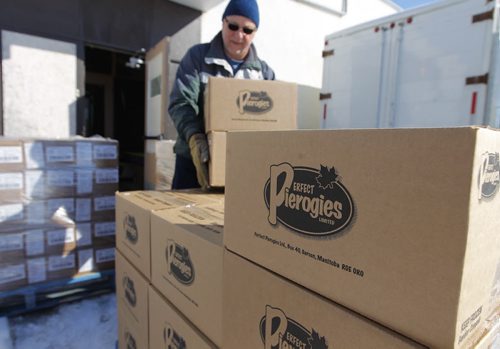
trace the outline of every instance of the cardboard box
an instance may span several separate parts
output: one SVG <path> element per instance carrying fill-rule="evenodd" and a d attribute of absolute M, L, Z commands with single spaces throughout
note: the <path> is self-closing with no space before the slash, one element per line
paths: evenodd
<path fill-rule="evenodd" d="M 149 280 L 151 276 L 150 212 L 163 209 L 168 209 L 190 205 L 196 205 L 205 202 L 209 202 L 213 200 L 208 194 L 201 194 L 196 191 L 169 191 L 165 192 L 151 191 L 134 191 L 130 192 L 116 192 L 116 246 L 133 265 Z"/>
<path fill-rule="evenodd" d="M 149 332 L 150 336 L 150 348 L 191 348 L 202 349 L 209 348 L 213 349 L 218 348 L 205 336 L 183 315 L 167 300 L 159 294 L 155 288 L 150 285 L 149 296 L 149 320 L 150 328 Z"/>
<path fill-rule="evenodd" d="M 311 86 L 306 85 L 298 84 L 298 112 L 297 110 L 298 118 L 298 129 L 318 129 L 322 128 L 323 111 L 321 107 L 320 98 L 321 89 Z"/>
<path fill-rule="evenodd" d="M 149 295 L 149 284 L 148 280 L 144 278 L 140 272 L 135 269 L 118 250 L 116 256 L 116 299 L 119 324 L 127 324 L 127 328 L 133 328 L 133 337 L 136 344 L 136 348 L 149 348 Z M 119 337 L 120 348 L 127 349 L 126 343 L 127 339 L 123 330 L 119 332 L 123 334 Z"/>
<path fill-rule="evenodd" d="M 24 193 L 25 197 L 31 200 L 39 200 L 64 197 L 74 197 L 76 193 L 76 183 L 75 171 L 71 168 L 65 167 L 67 168 L 57 168 L 45 170 L 27 170 L 23 172 L 25 184 Z"/>
<path fill-rule="evenodd" d="M 210 186 L 215 187 L 224 187 L 225 183 L 226 147 L 226 131 L 213 131 L 208 133 L 207 137 L 208 141 L 210 154 L 209 169 L 209 178 Z"/>
<path fill-rule="evenodd" d="M 76 261 L 76 252 L 66 253 L 62 252 L 59 254 L 47 255 L 30 258 L 27 258 L 25 262 L 27 273 L 27 283 L 30 285 L 53 280 L 71 279 L 77 274 Z"/>
<path fill-rule="evenodd" d="M 119 170 L 117 167 L 101 168 L 91 168 L 85 167 L 83 168 L 79 168 L 75 170 L 75 196 L 89 196 L 93 194 L 95 196 L 100 196 L 113 195 L 118 190 L 119 180 Z"/>
<path fill-rule="evenodd" d="M 61 168 L 68 167 L 79 168 L 112 167 L 118 167 L 118 141 L 99 137 L 81 138 L 83 137 L 71 137 L 66 139 L 33 139 L 27 138 L 22 140 L 24 149 L 25 165 L 25 169 Z"/>
<path fill-rule="evenodd" d="M 211 131 L 244 130 L 264 130 L 297 129 L 297 84 L 277 81 L 239 79 L 215 77 L 209 77 L 205 92 L 204 110 L 205 120 L 205 129 L 207 133 Z"/>
<path fill-rule="evenodd" d="M 319 89 L 304 85 L 297 85 L 297 123 L 296 127 L 303 129 L 320 129 L 320 112 Z M 224 187 L 225 183 L 226 131 L 210 131 L 207 135 L 210 152 L 209 173 L 209 182 L 212 187 Z M 273 127 L 269 128 L 265 127 L 264 129 L 276 129 Z M 218 111 L 216 115 L 220 113 Z"/>
<path fill-rule="evenodd" d="M 497 316 L 490 320 L 490 324 L 486 327 L 486 331 L 480 335 L 477 342 L 470 347 L 476 349 L 494 349 L 499 347 L 500 341 L 500 314 L 495 315 Z"/>
<path fill-rule="evenodd" d="M 76 249 L 76 239 L 75 226 L 71 224 L 65 225 L 58 225 L 48 226 L 44 228 L 45 240 L 45 250 L 47 254 L 56 254 L 56 255 L 70 252 Z"/>
<path fill-rule="evenodd" d="M 26 258 L 35 256 L 67 253 L 73 251 L 76 246 L 75 226 L 70 223 L 64 223 L 46 222 L 46 224 L 38 225 L 21 224 L 14 226 L 3 228 L 0 234 L 0 263 L 7 262 L 22 261 Z"/>
<path fill-rule="evenodd" d="M 500 298 L 493 290 L 499 289 L 500 277 L 500 196 L 498 192 L 500 168 L 500 131 L 475 127 L 458 128 L 398 129 L 249 132 L 228 132 L 225 225 L 224 242 L 227 248 L 306 287 L 409 337 L 425 345 L 442 348 L 463 348 L 467 339 L 482 327 L 487 317 L 498 307 Z"/>
<path fill-rule="evenodd" d="M 224 309 L 223 316 L 224 338 L 222 348 L 338 348 L 347 349 L 370 348 L 398 349 L 407 348 L 425 348 L 425 347 L 346 308 L 324 298 L 288 280 L 226 250 L 224 250 Z"/>
<path fill-rule="evenodd" d="M 194 206 L 153 212 L 151 220 L 151 242 L 152 284 L 188 318 L 196 326 L 217 345 L 221 346 L 222 336 L 222 241 L 224 216 L 223 209 L 223 204 L 206 204 L 202 206 Z"/>
<path fill-rule="evenodd" d="M 15 203 L 1 204 L 0 202 L 0 229 L 4 229 L 7 227 L 15 226 L 23 222 L 26 217 L 26 213 L 24 209 L 24 205 L 21 203 Z"/>
<path fill-rule="evenodd" d="M 27 278 L 25 264 L 24 262 L 8 263 L 6 261 L 0 265 L 0 291 L 4 291 L 13 289 L 24 286 L 27 282 Z"/>
<path fill-rule="evenodd" d="M 0 203 L 5 204 L 22 202 L 23 198 L 24 186 L 24 180 L 22 172 L 0 172 Z"/>
<path fill-rule="evenodd" d="M 171 140 L 145 140 L 145 153 L 144 176 L 144 188 L 147 190 L 170 190 L 175 169 L 175 163 L 176 159 L 173 149 L 175 141 Z"/>
<path fill-rule="evenodd" d="M 42 140 L 44 155 L 44 167 L 55 168 L 70 167 L 76 166 L 77 160 L 77 155 L 75 147 L 75 142 L 69 139 L 64 140 L 49 139 L 45 140 Z"/>
<path fill-rule="evenodd" d="M 23 153 L 23 143 L 19 140 L 6 138 L 4 137 L 0 137 L 0 172 L 6 172 L 19 171 L 23 170 L 25 165 Z"/>
<path fill-rule="evenodd" d="M 4 232 L 0 233 L 0 263 L 8 262 L 13 262 L 22 261 L 24 258 L 24 253 L 25 249 L 24 242 L 24 235 L 22 231 L 13 231 L 11 232 Z"/>
<path fill-rule="evenodd" d="M 76 264 L 76 257 L 75 252 L 67 253 L 63 253 L 51 255 L 44 257 L 45 261 L 46 271 L 46 280 L 57 280 L 62 279 L 71 278 L 75 275 L 77 271 Z M 41 278 L 37 276 L 29 275 L 30 279 L 38 281 L 46 281 L 41 279 Z M 40 267 L 42 259 L 39 259 Z M 38 268 L 37 271 L 41 271 Z"/>
<path fill-rule="evenodd" d="M 108 246 L 104 246 L 85 248 L 78 249 L 76 252 L 78 260 L 78 273 L 81 274 L 102 271 L 107 270 L 111 270 L 115 268 L 115 257 L 116 251 L 114 245 L 110 245 Z"/>
<path fill-rule="evenodd" d="M 116 168 L 118 168 L 119 160 L 119 155 L 118 143 L 116 140 L 98 137 L 92 137 L 83 139 L 75 138 L 76 163 L 78 167 Z"/>

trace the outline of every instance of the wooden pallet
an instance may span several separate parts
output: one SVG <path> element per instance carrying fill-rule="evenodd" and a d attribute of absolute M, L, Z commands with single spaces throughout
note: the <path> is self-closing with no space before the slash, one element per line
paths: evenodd
<path fill-rule="evenodd" d="M 112 270 L 91 273 L 70 278 L 51 281 L 23 287 L 13 290 L 0 292 L 0 316 L 16 316 L 57 306 L 61 304 L 102 294 L 115 291 L 115 271 Z"/>

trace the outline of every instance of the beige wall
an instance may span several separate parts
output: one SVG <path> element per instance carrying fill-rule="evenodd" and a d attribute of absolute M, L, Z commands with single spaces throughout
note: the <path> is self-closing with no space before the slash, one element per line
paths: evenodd
<path fill-rule="evenodd" d="M 75 133 L 77 88 L 76 60 L 76 45 L 72 43 L 6 31 L 2 31 L 2 64 L 3 110 L 4 136 L 65 137 Z"/>

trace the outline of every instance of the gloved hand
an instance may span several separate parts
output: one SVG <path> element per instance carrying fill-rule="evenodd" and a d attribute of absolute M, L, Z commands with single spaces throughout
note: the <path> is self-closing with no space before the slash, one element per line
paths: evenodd
<path fill-rule="evenodd" d="M 208 169 L 209 153 L 209 149 L 206 135 L 201 133 L 196 133 L 191 136 L 188 141 L 192 158 L 196 169 L 197 178 L 202 190 L 206 190 L 210 189 L 209 180 Z"/>

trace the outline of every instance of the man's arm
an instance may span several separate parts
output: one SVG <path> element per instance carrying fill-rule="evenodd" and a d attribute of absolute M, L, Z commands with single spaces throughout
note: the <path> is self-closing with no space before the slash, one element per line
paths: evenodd
<path fill-rule="evenodd" d="M 202 133 L 204 124 L 202 114 L 201 116 L 198 103 L 200 96 L 201 82 L 199 73 L 201 64 L 198 60 L 203 58 L 197 57 L 194 50 L 190 49 L 182 60 L 177 71 L 176 78 L 170 98 L 169 108 L 169 112 L 179 135 L 184 141 L 188 142 L 190 137 L 196 133 Z"/>

